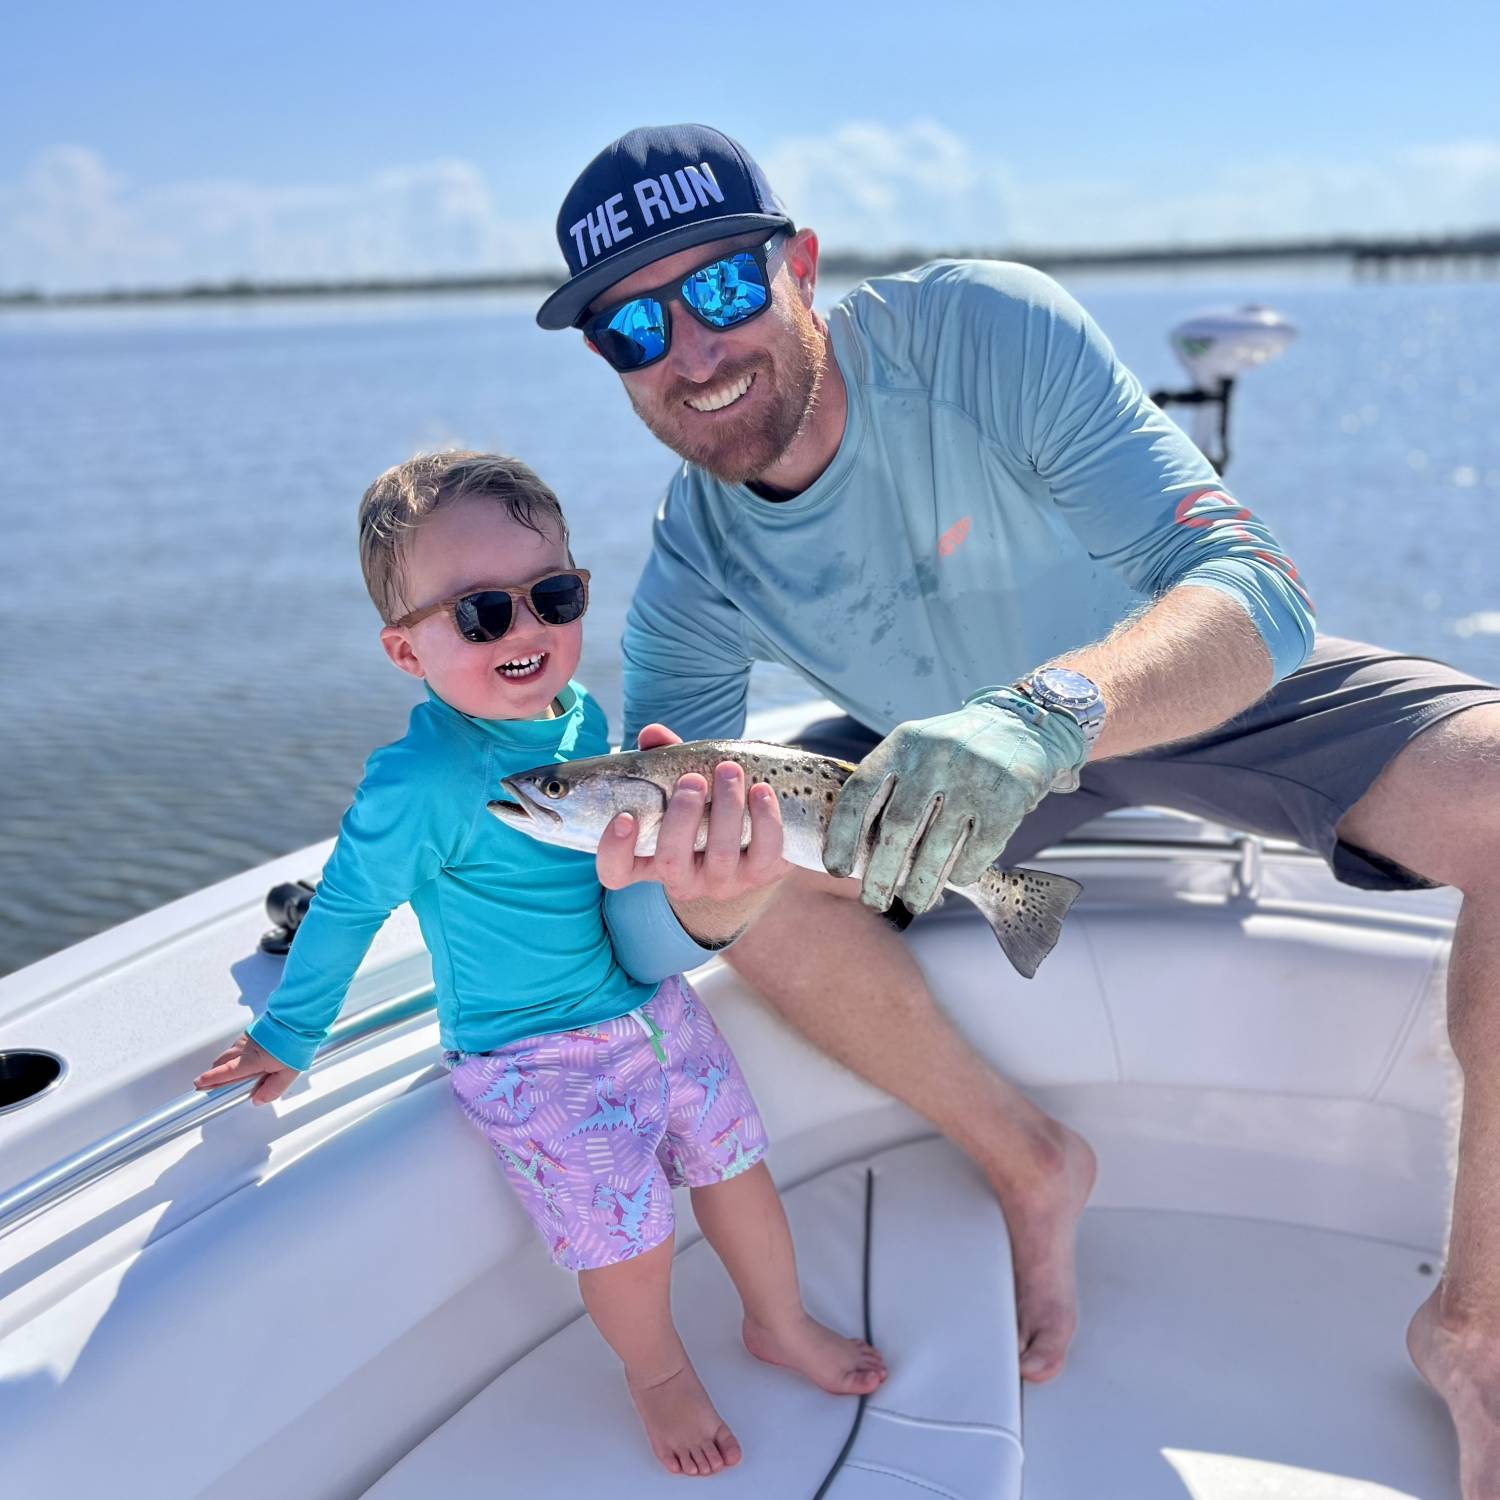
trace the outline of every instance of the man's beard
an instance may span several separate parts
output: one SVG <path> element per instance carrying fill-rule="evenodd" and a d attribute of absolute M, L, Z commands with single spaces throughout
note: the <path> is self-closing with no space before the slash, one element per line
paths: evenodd
<path fill-rule="evenodd" d="M 775 363 L 764 351 L 718 369 L 711 384 L 718 385 L 752 374 L 756 379 L 748 398 L 755 403 L 750 410 L 718 420 L 713 431 L 686 431 L 693 419 L 679 416 L 684 400 L 702 391 L 703 385 L 681 382 L 652 411 L 644 408 L 630 395 L 637 414 L 661 443 L 723 483 L 735 485 L 751 482 L 766 472 L 783 455 L 807 425 L 815 409 L 827 357 L 823 334 L 808 309 L 796 300 L 789 307 L 790 337 Z"/>

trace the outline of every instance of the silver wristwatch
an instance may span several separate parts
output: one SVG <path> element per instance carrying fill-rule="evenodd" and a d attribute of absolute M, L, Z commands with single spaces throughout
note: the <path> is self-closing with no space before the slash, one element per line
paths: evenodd
<path fill-rule="evenodd" d="M 1078 725 L 1087 746 L 1092 749 L 1103 729 L 1106 711 L 1102 695 L 1096 684 L 1084 675 L 1074 670 L 1061 667 L 1042 667 L 1014 683 L 1013 688 L 1047 710 L 1064 712 Z"/>

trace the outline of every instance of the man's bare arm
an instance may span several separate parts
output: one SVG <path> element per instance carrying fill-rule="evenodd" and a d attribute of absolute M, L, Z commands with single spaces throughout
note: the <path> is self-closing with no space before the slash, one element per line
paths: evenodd
<path fill-rule="evenodd" d="M 1056 663 L 1083 673 L 1100 688 L 1107 710 L 1104 728 L 1090 758 L 1113 757 L 1191 737 L 1222 723 L 1262 697 L 1272 684 L 1271 656 L 1247 612 L 1232 599 L 1214 588 L 1183 584 L 1166 593 L 1145 611 L 1120 625 L 1102 641 L 1061 656 Z"/>

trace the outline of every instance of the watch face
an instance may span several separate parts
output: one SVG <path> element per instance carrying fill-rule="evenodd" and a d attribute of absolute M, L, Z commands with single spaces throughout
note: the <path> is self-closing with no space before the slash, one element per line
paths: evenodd
<path fill-rule="evenodd" d="M 1039 670 L 1033 677 L 1034 684 L 1049 698 L 1063 706 L 1085 708 L 1095 703 L 1099 699 L 1098 689 L 1092 681 L 1078 672 L 1065 668 L 1053 667 Z"/>

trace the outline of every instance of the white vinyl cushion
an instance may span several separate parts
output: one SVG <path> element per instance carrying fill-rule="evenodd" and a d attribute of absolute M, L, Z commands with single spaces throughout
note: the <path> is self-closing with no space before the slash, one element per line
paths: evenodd
<path fill-rule="evenodd" d="M 1222 1215 L 1095 1208 L 1084 1213 L 1078 1243 L 1082 1318 L 1063 1378 L 1028 1390 L 1026 1500 L 1458 1500 L 1457 1448 L 1445 1408 L 1411 1366 L 1404 1343 L 1407 1321 L 1434 1286 L 1434 1253 L 1368 1237 Z M 1225 1171 L 1242 1170 L 1226 1157 Z"/>
<path fill-rule="evenodd" d="M 870 1334 L 886 1356 L 891 1375 L 860 1412 L 857 1400 L 826 1395 L 790 1372 L 754 1361 L 739 1342 L 739 1302 L 715 1255 L 702 1240 L 680 1253 L 674 1269 L 674 1304 L 679 1328 L 699 1373 L 745 1450 L 742 1464 L 712 1479 L 714 1499 L 809 1500 L 821 1490 L 831 1500 L 1013 1500 L 1021 1494 L 1020 1398 L 1011 1264 L 1005 1226 L 993 1197 L 966 1161 L 943 1141 L 926 1140 L 825 1172 L 785 1194 L 807 1306 L 816 1316 L 851 1335 L 863 1331 L 867 1209 Z M 424 1500 L 443 1493 L 635 1497 L 682 1496 L 684 1481 L 661 1470 L 646 1443 L 614 1356 L 586 1318 L 580 1318 L 507 1370 L 368 1491 L 375 1500 Z"/>

